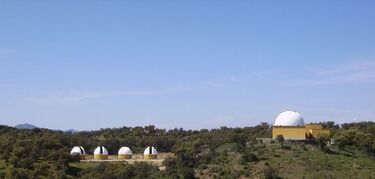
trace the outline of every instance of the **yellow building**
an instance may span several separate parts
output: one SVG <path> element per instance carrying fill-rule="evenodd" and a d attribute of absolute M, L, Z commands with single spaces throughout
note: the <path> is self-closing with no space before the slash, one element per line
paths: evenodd
<path fill-rule="evenodd" d="M 304 121 L 302 117 L 298 112 L 292 111 L 286 111 L 281 113 L 280 113 L 275 120 L 272 130 L 272 138 L 275 138 L 274 139 L 279 135 L 283 135 L 284 139 L 289 140 L 296 140 L 315 139 L 320 135 L 325 134 L 329 135 L 330 131 L 327 129 L 323 129 L 321 124 L 304 124 Z"/>

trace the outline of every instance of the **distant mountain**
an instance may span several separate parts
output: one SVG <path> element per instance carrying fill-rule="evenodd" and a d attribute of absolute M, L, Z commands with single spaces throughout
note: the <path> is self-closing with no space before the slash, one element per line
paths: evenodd
<path fill-rule="evenodd" d="M 29 129 L 40 128 L 31 124 L 25 123 L 26 124 L 21 124 L 14 126 L 15 128 L 20 129 Z"/>
<path fill-rule="evenodd" d="M 65 130 L 64 132 L 71 133 L 75 133 L 80 132 L 74 129 L 67 129 L 69 130 Z"/>
<path fill-rule="evenodd" d="M 35 126 L 31 124 L 25 123 L 23 124 L 19 124 L 15 126 L 14 127 L 18 129 L 30 129 L 41 128 L 36 126 Z M 68 133 L 76 133 L 80 131 L 74 129 L 62 130 L 55 129 L 51 129 L 49 130 L 60 131 Z"/>

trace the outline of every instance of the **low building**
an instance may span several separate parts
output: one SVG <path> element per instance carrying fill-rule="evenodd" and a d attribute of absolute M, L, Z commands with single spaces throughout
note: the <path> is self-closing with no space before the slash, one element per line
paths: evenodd
<path fill-rule="evenodd" d="M 97 147 L 94 151 L 94 160 L 104 160 L 108 159 L 108 152 L 106 148 L 102 146 Z"/>
<path fill-rule="evenodd" d="M 274 123 L 272 127 L 272 138 L 275 139 L 278 135 L 282 135 L 283 136 L 285 140 L 302 140 L 315 139 L 320 135 L 329 135 L 330 133 L 329 129 L 325 129 L 319 124 L 305 124 L 303 119 L 302 117 L 298 112 L 294 111 L 287 111 L 280 113 L 276 118 Z"/>
<path fill-rule="evenodd" d="M 155 148 L 150 146 L 148 147 L 144 150 L 144 159 L 157 159 L 157 152 Z"/>
<path fill-rule="evenodd" d="M 73 155 L 85 155 L 85 151 L 83 147 L 81 146 L 74 146 L 71 151 L 70 154 Z"/>
<path fill-rule="evenodd" d="M 84 159 L 85 157 L 85 153 L 86 155 L 84 148 L 81 146 L 74 146 L 71 151 L 70 154 L 71 155 L 79 155 L 80 160 L 81 159 Z"/>
<path fill-rule="evenodd" d="M 119 151 L 118 152 L 118 159 L 124 160 L 125 159 L 131 159 L 132 157 L 132 152 L 129 147 L 121 147 Z"/>

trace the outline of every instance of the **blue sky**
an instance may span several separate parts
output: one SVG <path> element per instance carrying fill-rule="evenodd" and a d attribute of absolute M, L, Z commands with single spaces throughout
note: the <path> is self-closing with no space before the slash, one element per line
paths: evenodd
<path fill-rule="evenodd" d="M 161 128 L 183 127 L 189 129 L 212 128 L 223 126 L 252 126 L 262 122 L 272 123 L 278 113 L 285 110 L 298 110 L 307 122 L 315 122 L 332 120 L 338 123 L 375 119 L 375 1 L 243 1 L 188 1 L 0 1 L 0 124 L 13 125 L 27 122 L 38 126 L 56 129 L 71 129 L 87 130 L 108 127 L 155 125 Z"/>

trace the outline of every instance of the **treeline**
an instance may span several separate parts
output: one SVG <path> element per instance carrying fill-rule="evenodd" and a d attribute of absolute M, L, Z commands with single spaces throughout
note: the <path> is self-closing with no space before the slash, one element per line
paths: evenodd
<path fill-rule="evenodd" d="M 249 149 L 255 143 L 255 139 L 259 137 L 271 137 L 271 126 L 265 122 L 254 127 L 234 128 L 222 127 L 218 129 L 187 130 L 175 129 L 171 130 L 159 129 L 154 126 L 113 128 L 87 132 L 69 133 L 44 129 L 17 129 L 6 126 L 0 126 L 0 160 L 5 164 L 0 169 L 0 178 L 60 178 L 71 177 L 94 178 L 193 178 L 197 171 L 206 168 L 206 165 L 213 163 L 225 163 L 220 157 L 226 155 L 223 148 L 242 155 L 241 163 L 245 163 L 259 160 L 258 156 Z M 145 164 L 128 165 L 124 168 L 124 164 L 101 164 L 94 168 L 83 170 L 72 167 L 69 164 L 80 160 L 69 155 L 69 151 L 76 145 L 84 146 L 87 153 L 92 153 L 96 146 L 102 145 L 106 147 L 110 154 L 116 154 L 121 146 L 129 146 L 134 153 L 143 152 L 145 147 L 151 145 L 156 147 L 159 152 L 174 152 L 176 157 L 165 161 L 166 171 L 159 171 L 156 167 Z M 322 124 L 332 130 L 331 137 L 335 138 L 340 149 L 351 148 L 355 147 L 370 156 L 375 156 L 375 122 L 352 123 L 339 126 L 330 121 Z M 232 173 L 233 178 L 242 174 Z"/>
<path fill-rule="evenodd" d="M 333 137 L 335 138 L 337 142 L 337 146 L 341 149 L 345 149 L 345 147 L 354 147 L 362 151 L 371 156 L 375 156 L 375 123 L 373 122 L 361 122 L 357 123 L 352 123 L 342 124 L 340 129 L 338 129 L 334 130 L 334 133 Z"/>

